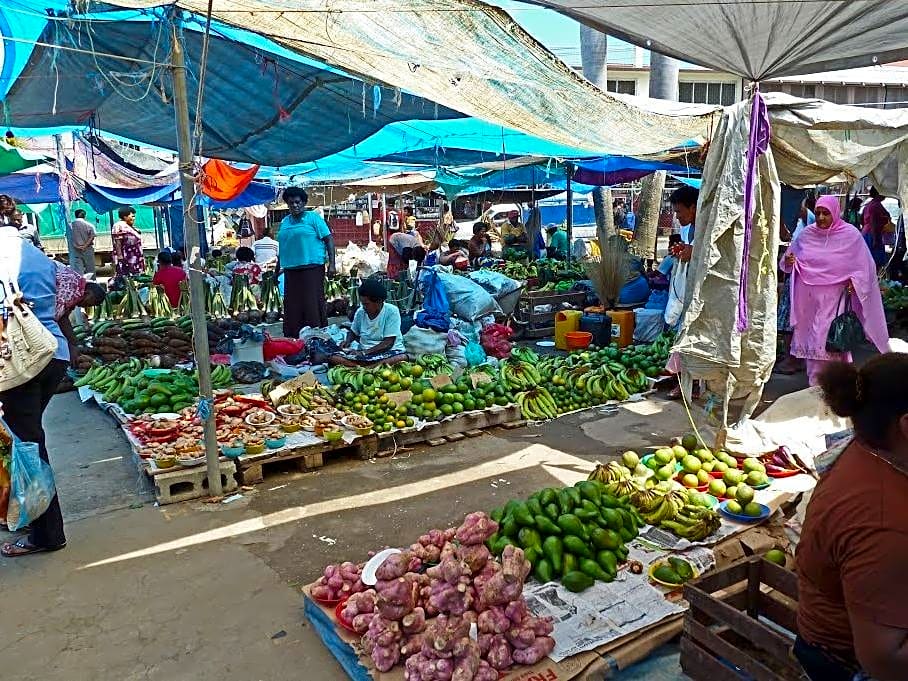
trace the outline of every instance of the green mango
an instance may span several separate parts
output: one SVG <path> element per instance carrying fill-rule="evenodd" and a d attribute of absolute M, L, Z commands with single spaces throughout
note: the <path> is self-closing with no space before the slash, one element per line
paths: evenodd
<path fill-rule="evenodd" d="M 539 515 L 543 513 L 543 510 L 540 501 L 536 498 L 531 498 L 527 501 L 526 505 L 528 509 L 533 516 Z"/>
<path fill-rule="evenodd" d="M 576 508 L 573 513 L 575 516 L 585 523 L 588 523 L 597 521 L 599 517 L 598 511 L 594 511 L 584 508 Z"/>
<path fill-rule="evenodd" d="M 579 482 L 576 486 L 580 493 L 581 497 L 593 503 L 598 506 L 601 501 L 601 492 L 599 486 L 594 482 L 588 480 Z"/>
<path fill-rule="evenodd" d="M 499 523 L 501 522 L 504 516 L 504 509 L 499 507 L 492 510 L 489 515 L 492 520 Z"/>
<path fill-rule="evenodd" d="M 560 509 L 556 503 L 548 503 L 544 508 L 545 513 L 552 521 L 556 521 L 560 514 Z"/>
<path fill-rule="evenodd" d="M 561 576 L 570 572 L 578 570 L 578 560 L 575 555 L 566 552 L 563 555 Z"/>
<path fill-rule="evenodd" d="M 674 556 L 669 557 L 669 562 L 673 570 L 685 581 L 693 578 L 694 575 L 692 567 L 687 561 Z"/>
<path fill-rule="evenodd" d="M 618 558 L 612 551 L 606 550 L 599 550 L 596 555 L 596 559 L 600 567 L 606 572 L 613 575 L 617 575 Z"/>
<path fill-rule="evenodd" d="M 551 535 L 561 535 L 561 529 L 545 515 L 540 514 L 535 516 L 536 527 L 541 534 L 546 536 Z"/>
<path fill-rule="evenodd" d="M 616 550 L 622 543 L 620 535 L 613 530 L 597 528 L 599 531 L 595 533 L 595 537 L 591 536 L 591 539 L 596 547 L 600 549 Z"/>
<path fill-rule="evenodd" d="M 612 508 L 603 508 L 601 511 L 601 515 L 607 526 L 607 528 L 618 532 L 624 525 L 623 519 L 620 510 Z"/>
<path fill-rule="evenodd" d="M 504 536 L 514 538 L 516 537 L 519 530 L 519 526 L 514 516 L 506 515 L 501 524 L 499 529 L 499 533 Z"/>
<path fill-rule="evenodd" d="M 515 519 L 520 526 L 525 527 L 535 527 L 535 520 L 527 505 L 523 503 L 519 503 L 514 509 L 513 514 Z"/>
<path fill-rule="evenodd" d="M 615 574 L 607 573 L 595 560 L 583 558 L 579 562 L 580 570 L 594 579 L 605 582 L 610 582 L 614 580 Z"/>
<path fill-rule="evenodd" d="M 541 491 L 539 498 L 540 504 L 544 507 L 556 502 L 557 498 L 557 493 L 555 489 L 551 488 L 546 488 Z"/>
<path fill-rule="evenodd" d="M 535 529 L 528 527 L 522 527 L 518 534 L 518 542 L 521 547 L 525 549 L 529 548 L 531 546 L 541 547 L 542 541 L 540 534 Z"/>
<path fill-rule="evenodd" d="M 624 562 L 627 558 L 629 554 L 629 551 L 626 545 L 622 545 L 614 551 L 620 562 Z"/>
<path fill-rule="evenodd" d="M 545 558 L 541 558 L 536 562 L 533 573 L 536 580 L 541 583 L 547 583 L 553 581 L 554 575 L 555 574 L 554 569 L 550 562 Z"/>
<path fill-rule="evenodd" d="M 568 487 L 563 490 L 568 496 L 571 500 L 575 508 L 581 506 L 582 500 L 579 490 L 575 487 Z"/>
<path fill-rule="evenodd" d="M 538 561 L 544 556 L 540 547 L 535 545 L 529 545 L 524 551 L 524 555 L 526 560 L 530 562 L 531 566 L 535 566 Z"/>
<path fill-rule="evenodd" d="M 661 581 L 666 583 L 680 585 L 684 581 L 672 568 L 667 565 L 661 565 L 653 571 L 653 577 Z"/>
<path fill-rule="evenodd" d="M 570 514 L 562 514 L 556 521 L 559 528 L 566 534 L 586 539 L 586 532 L 584 527 L 580 520 L 576 515 Z"/>
<path fill-rule="evenodd" d="M 554 572 L 560 575 L 563 568 L 563 563 L 564 549 L 562 541 L 559 537 L 553 535 L 545 538 L 542 545 L 542 550 L 545 557 L 549 562 Z"/>
<path fill-rule="evenodd" d="M 620 503 L 619 499 L 614 496 L 610 494 L 603 494 L 600 499 L 600 506 L 607 508 L 615 508 L 619 507 Z"/>
<path fill-rule="evenodd" d="M 565 550 L 577 556 L 587 558 L 592 556 L 591 552 L 584 540 L 572 535 L 567 535 L 562 539 Z"/>
<path fill-rule="evenodd" d="M 565 588 L 572 592 L 581 592 L 587 589 L 593 585 L 594 579 L 582 571 L 575 570 L 562 575 L 561 582 Z"/>

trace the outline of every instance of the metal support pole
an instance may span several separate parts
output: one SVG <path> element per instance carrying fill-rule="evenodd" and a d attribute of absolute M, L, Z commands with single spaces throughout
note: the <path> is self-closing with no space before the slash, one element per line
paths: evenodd
<path fill-rule="evenodd" d="M 567 261 L 570 262 L 573 257 L 573 199 L 572 176 L 574 172 L 574 165 L 569 162 L 565 164 L 566 180 L 566 201 L 567 205 L 566 220 L 566 227 L 568 244 L 567 255 Z"/>
<path fill-rule="evenodd" d="M 203 420 L 204 440 L 206 452 L 209 492 L 214 496 L 220 496 L 223 490 L 221 480 L 210 367 L 204 288 L 206 284 L 200 261 L 200 237 L 194 214 L 195 183 L 191 142 L 185 60 L 179 25 L 179 10 L 173 9 L 170 14 L 172 29 L 172 56 L 173 96 L 177 133 L 177 141 L 183 208 L 184 237 L 187 260 L 190 264 L 189 275 L 190 309 L 192 321 L 194 350 L 198 373 L 200 398 L 211 405 L 209 418 Z"/>

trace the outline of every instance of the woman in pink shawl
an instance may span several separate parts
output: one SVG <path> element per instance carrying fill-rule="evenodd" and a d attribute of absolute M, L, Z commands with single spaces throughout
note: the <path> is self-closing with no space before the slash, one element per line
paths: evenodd
<path fill-rule="evenodd" d="M 850 353 L 843 354 L 826 351 L 826 340 L 831 323 L 844 309 L 842 297 L 846 287 L 851 291 L 852 308 L 861 320 L 866 337 L 883 353 L 889 352 L 889 338 L 874 261 L 859 230 L 841 219 L 841 210 L 837 196 L 824 196 L 816 201 L 816 223 L 806 226 L 782 258 L 781 269 L 791 275 L 791 324 L 793 331 L 791 355 L 806 360 L 809 385 L 816 385 L 818 376 L 829 361 L 851 361 Z"/>

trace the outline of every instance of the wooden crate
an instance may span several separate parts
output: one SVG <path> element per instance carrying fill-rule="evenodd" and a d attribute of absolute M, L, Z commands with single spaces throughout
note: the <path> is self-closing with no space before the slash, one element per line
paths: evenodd
<path fill-rule="evenodd" d="M 561 306 L 566 303 L 575 309 L 582 306 L 586 297 L 585 292 L 573 292 L 563 293 L 547 292 L 535 293 L 531 291 L 524 294 L 518 303 L 516 319 L 519 323 L 525 325 L 525 336 L 531 338 L 545 337 L 554 335 L 554 322 L 556 313 L 561 310 Z M 553 309 L 549 312 L 535 312 L 535 308 L 542 305 L 551 305 Z"/>
<path fill-rule="evenodd" d="M 684 585 L 684 597 L 691 606 L 684 620 L 681 644 L 681 666 L 685 673 L 696 681 L 740 681 L 745 678 L 760 681 L 799 681 L 807 677 L 791 652 L 797 631 L 798 584 L 796 574 L 757 556 L 741 559 L 727 568 Z"/>

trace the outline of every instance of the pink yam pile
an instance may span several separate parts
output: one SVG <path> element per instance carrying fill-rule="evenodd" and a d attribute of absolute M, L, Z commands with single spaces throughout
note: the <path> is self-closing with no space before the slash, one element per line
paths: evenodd
<path fill-rule="evenodd" d="M 554 650 L 551 619 L 531 616 L 521 591 L 531 568 L 521 549 L 509 545 L 497 562 L 484 544 L 498 529 L 498 524 L 481 511 L 468 514 L 458 529 L 430 530 L 405 552 L 392 555 L 378 568 L 376 588 L 366 590 L 359 579 L 359 568 L 351 563 L 328 567 L 313 592 L 350 595 L 341 614 L 362 637 L 362 646 L 378 670 L 385 673 L 398 664 L 404 664 L 406 681 L 497 681 L 499 671 L 515 665 L 534 665 Z M 435 564 L 422 574 L 416 572 L 424 562 Z M 475 623 L 478 633 L 477 641 L 470 637 L 470 629 Z"/>

